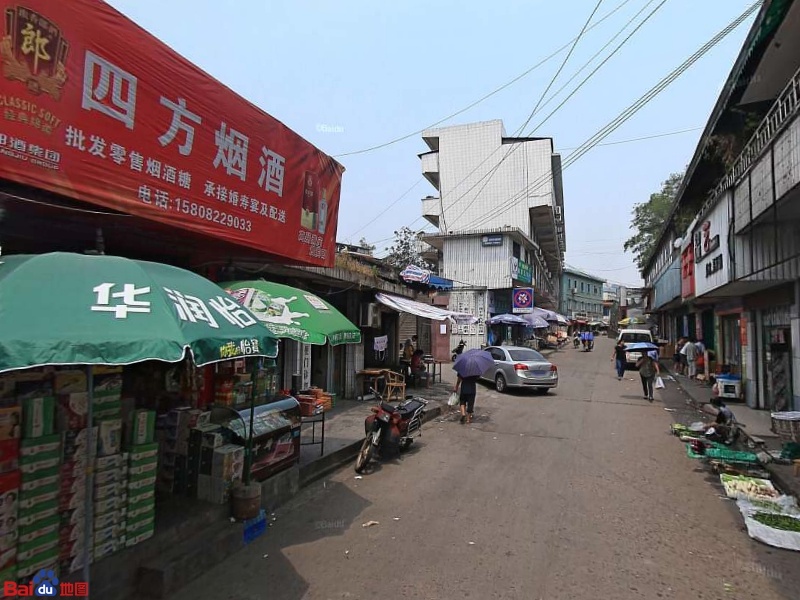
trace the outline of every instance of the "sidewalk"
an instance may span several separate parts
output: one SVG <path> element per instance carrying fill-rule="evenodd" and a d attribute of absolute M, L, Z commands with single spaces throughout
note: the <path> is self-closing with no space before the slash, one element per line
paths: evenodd
<path fill-rule="evenodd" d="M 670 412 L 674 422 L 688 425 L 697 421 L 709 422 L 711 418 L 709 414 L 694 407 L 709 402 L 711 397 L 711 389 L 709 385 L 691 380 L 684 376 L 674 374 L 662 364 L 661 368 L 666 387 L 660 394 L 666 407 Z M 728 403 L 741 427 L 746 440 L 753 446 L 766 450 L 774 456 L 778 456 L 785 441 L 771 431 L 771 416 L 769 411 L 754 410 L 738 400 Z M 800 499 L 800 477 L 794 476 L 794 466 L 770 463 L 765 466 L 771 474 L 773 479 L 783 491 Z M 675 389 L 677 394 L 670 392 Z"/>

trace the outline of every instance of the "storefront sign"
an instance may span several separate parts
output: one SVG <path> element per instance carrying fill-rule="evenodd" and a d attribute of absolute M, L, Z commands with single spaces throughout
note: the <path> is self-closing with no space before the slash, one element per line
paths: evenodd
<path fill-rule="evenodd" d="M 514 288 L 512 295 L 512 313 L 529 313 L 533 312 L 533 306 L 534 302 L 533 297 L 533 288 Z"/>
<path fill-rule="evenodd" d="M 510 274 L 512 280 L 519 280 L 519 259 L 515 257 L 510 257 Z"/>
<path fill-rule="evenodd" d="M 694 248 L 691 244 L 681 252 L 681 298 L 689 298 L 695 295 L 695 273 Z"/>
<path fill-rule="evenodd" d="M 520 282 L 528 284 L 532 283 L 532 269 L 531 265 L 519 259 L 518 264 L 518 271 L 517 278 Z"/>
<path fill-rule="evenodd" d="M 6 0 L 0 4 L 5 14 L 0 79 L 0 177 L 311 265 L 332 267 L 343 167 L 276 120 L 223 86 L 100 0 L 72 0 L 68 2 L 28 0 L 23 4 Z"/>
<path fill-rule="evenodd" d="M 485 235 L 481 237 L 481 242 L 482 246 L 501 246 L 503 243 L 503 236 L 500 234 L 496 234 L 494 235 Z"/>
<path fill-rule="evenodd" d="M 706 277 L 709 277 L 723 269 L 723 256 L 720 254 L 707 262 L 705 266 Z"/>
<path fill-rule="evenodd" d="M 720 238 L 718 234 L 712 236 L 712 228 L 711 221 L 709 220 L 702 223 L 700 230 L 694 234 L 694 250 L 695 262 L 700 262 L 709 254 L 718 249 L 720 245 Z"/>
<path fill-rule="evenodd" d="M 740 319 L 740 337 L 741 345 L 744 347 L 748 345 L 747 328 L 747 319 L 743 313 Z"/>

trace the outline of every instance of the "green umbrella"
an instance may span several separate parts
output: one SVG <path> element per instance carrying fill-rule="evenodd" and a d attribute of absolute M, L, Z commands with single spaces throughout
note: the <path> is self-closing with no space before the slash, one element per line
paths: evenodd
<path fill-rule="evenodd" d="M 0 256 L 0 371 L 47 365 L 125 365 L 152 359 L 173 362 L 182 361 L 188 350 L 197 366 L 244 356 L 277 356 L 277 340 L 250 312 L 235 302 L 214 283 L 189 271 L 162 264 L 110 256 L 95 256 L 66 253 Z"/>
<path fill-rule="evenodd" d="M 329 342 L 332 345 L 361 342 L 361 333 L 358 328 L 328 302 L 309 292 L 293 287 L 261 280 L 222 283 L 220 285 L 240 303 L 254 313 L 276 337 L 287 338 L 308 344 L 323 345 Z"/>

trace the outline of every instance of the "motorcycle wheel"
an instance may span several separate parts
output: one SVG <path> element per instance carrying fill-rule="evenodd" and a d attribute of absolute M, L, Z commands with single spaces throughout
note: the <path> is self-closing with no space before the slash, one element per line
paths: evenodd
<path fill-rule="evenodd" d="M 400 451 L 404 452 L 408 450 L 411 446 L 413 442 L 413 438 L 409 438 L 402 442 L 400 446 Z"/>
<path fill-rule="evenodd" d="M 373 450 L 372 447 L 372 435 L 366 437 L 357 456 L 355 467 L 355 472 L 361 474 L 366 468 L 372 457 Z"/>

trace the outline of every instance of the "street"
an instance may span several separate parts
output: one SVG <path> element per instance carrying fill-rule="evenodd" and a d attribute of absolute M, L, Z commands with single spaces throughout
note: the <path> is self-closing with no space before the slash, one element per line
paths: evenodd
<path fill-rule="evenodd" d="M 489 599 L 727 599 L 796 600 L 800 586 L 800 557 L 795 553 L 768 548 L 748 538 L 734 502 L 719 497 L 722 490 L 703 466 L 687 458 L 682 444 L 669 433 L 670 416 L 663 403 L 679 397 L 673 382 L 657 392 L 652 404 L 643 399 L 638 376 L 634 371 L 618 382 L 610 360 L 612 341 L 599 337 L 591 354 L 567 347 L 550 357 L 559 366 L 560 386 L 545 397 L 528 392 L 503 395 L 479 386 L 475 423 L 462 426 L 454 415 L 430 422 L 414 449 L 399 461 L 381 465 L 357 480 L 351 465 L 309 487 L 279 511 L 265 535 L 172 597 L 176 600 L 273 599 L 278 600 L 362 598 Z"/>

